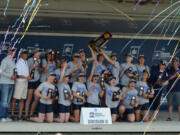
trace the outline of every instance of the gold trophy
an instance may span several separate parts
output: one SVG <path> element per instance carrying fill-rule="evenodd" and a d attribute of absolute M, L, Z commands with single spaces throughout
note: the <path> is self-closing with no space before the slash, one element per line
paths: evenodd
<path fill-rule="evenodd" d="M 91 48 L 94 52 L 98 53 L 100 48 L 101 48 L 106 44 L 107 44 L 109 40 L 112 36 L 111 33 L 107 32 L 103 33 L 102 35 L 97 38 L 93 40 L 88 43 L 89 48 Z"/>
<path fill-rule="evenodd" d="M 51 99 L 53 96 L 53 94 L 52 91 L 53 93 L 52 89 L 48 89 L 47 96 Z"/>
<path fill-rule="evenodd" d="M 118 92 L 113 92 L 112 102 L 113 101 L 118 101 L 120 99 L 117 98 L 118 94 Z"/>
<path fill-rule="evenodd" d="M 69 90 L 64 89 L 63 91 L 65 100 L 68 100 L 71 96 L 70 92 L 67 91 Z"/>
<path fill-rule="evenodd" d="M 139 89 L 138 96 L 142 96 L 144 92 L 144 87 L 141 86 Z"/>
<path fill-rule="evenodd" d="M 132 96 L 130 103 L 131 106 L 135 105 L 136 101 L 136 97 L 134 96 Z"/>
<path fill-rule="evenodd" d="M 15 79 L 18 78 L 17 68 L 14 68 L 13 74 L 15 77 Z"/>

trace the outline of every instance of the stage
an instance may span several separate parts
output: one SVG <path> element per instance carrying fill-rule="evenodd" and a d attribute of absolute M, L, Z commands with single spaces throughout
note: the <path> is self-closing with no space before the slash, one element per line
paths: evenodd
<path fill-rule="evenodd" d="M 114 123 L 111 125 L 83 125 L 75 123 L 69 123 L 65 124 L 59 123 L 50 123 L 52 124 L 47 123 L 43 123 L 39 124 L 39 123 L 28 122 L 22 121 L 24 122 L 14 122 L 4 123 L 0 123 L 0 132 L 5 132 L 0 134 L 8 133 L 10 134 L 15 132 L 22 133 L 27 133 L 31 134 L 36 133 L 50 133 L 48 134 L 63 133 L 67 134 L 70 133 L 79 133 L 83 132 L 90 133 L 116 133 L 120 132 L 124 134 L 131 133 L 143 133 L 148 123 L 138 123 L 118 122 Z M 177 133 L 175 134 L 180 133 L 180 122 L 178 118 L 176 112 L 174 115 L 173 121 L 169 122 L 166 121 L 167 115 L 168 117 L 167 112 L 161 112 L 159 113 L 157 121 L 153 122 L 151 127 L 149 128 L 148 132 L 153 133 L 151 132 L 161 133 L 159 132 L 167 133 L 172 132 Z"/>

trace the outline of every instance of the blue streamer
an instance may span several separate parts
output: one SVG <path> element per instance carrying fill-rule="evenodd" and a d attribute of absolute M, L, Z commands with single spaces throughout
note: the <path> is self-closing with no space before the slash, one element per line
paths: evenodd
<path fill-rule="evenodd" d="M 135 36 L 139 35 L 147 26 L 159 16 L 163 13 L 167 11 L 167 10 L 173 6 L 178 5 L 176 4 L 180 3 L 180 1 L 178 1 L 174 3 L 170 6 L 165 9 L 155 16 L 147 23 L 145 25 L 140 31 L 139 30 Z M 125 46 L 124 46 L 119 54 L 119 55 L 123 53 L 121 52 L 124 52 L 125 48 L 134 40 L 133 38 L 127 42 Z"/>
<path fill-rule="evenodd" d="M 6 12 L 9 6 L 10 0 L 7 0 L 6 6 L 4 10 L 4 16 L 6 16 Z"/>

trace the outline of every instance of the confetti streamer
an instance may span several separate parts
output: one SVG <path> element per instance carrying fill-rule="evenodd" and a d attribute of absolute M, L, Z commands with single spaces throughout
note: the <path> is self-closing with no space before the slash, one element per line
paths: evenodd
<path fill-rule="evenodd" d="M 127 14 L 115 7 L 110 4 L 106 3 L 102 0 L 99 1 L 102 3 L 102 4 L 107 6 L 111 8 L 122 15 L 128 18 L 129 20 L 134 21 L 134 18 L 131 17 Z"/>
<path fill-rule="evenodd" d="M 134 40 L 135 37 L 139 35 L 145 28 L 149 26 L 149 24 L 153 21 L 159 16 L 165 12 L 170 8 L 170 6 L 168 7 L 159 13 L 155 16 L 149 21 L 147 21 L 149 22 L 145 24 L 143 28 L 139 31 L 137 33 L 134 37 L 134 38 L 131 39 L 127 42 L 121 50 L 122 51 L 118 54 L 121 55 L 122 53 L 123 51 L 124 53 L 125 48 L 127 48 L 130 43 Z M 172 4 L 172 6 L 174 6 L 178 4 L 179 2 L 180 4 L 180 1 L 178 1 Z"/>
<path fill-rule="evenodd" d="M 150 14 L 149 20 L 150 20 L 158 6 L 159 6 L 160 2 L 160 0 L 158 0 L 155 6 L 152 11 L 151 16 Z"/>
<path fill-rule="evenodd" d="M 18 60 L 22 50 L 22 48 L 21 48 L 18 54 L 17 59 Z"/>
<path fill-rule="evenodd" d="M 179 13 L 177 18 L 176 19 L 175 23 L 171 31 L 172 33 L 174 31 L 176 26 L 179 21 L 180 17 L 180 13 Z"/>
<path fill-rule="evenodd" d="M 170 27 L 173 22 L 173 21 L 180 11 L 180 8 L 179 11 L 175 14 L 171 20 L 171 21 L 166 29 L 165 34 L 164 32 L 163 38 L 167 37 L 166 36 L 166 32 L 167 33 Z"/>
<path fill-rule="evenodd" d="M 25 26 L 26 20 L 29 15 L 34 7 L 35 7 L 36 3 L 36 0 L 33 0 L 33 1 L 28 12 L 26 18 L 25 16 L 25 21 L 22 27 L 23 29 Z"/>
<path fill-rule="evenodd" d="M 28 7 L 31 2 L 31 0 L 27 0 L 27 1 L 20 16 L 19 17 L 15 22 L 13 26 L 12 24 L 12 28 L 15 28 L 18 22 L 22 17 L 25 12 L 27 7 Z"/>
<path fill-rule="evenodd" d="M 14 43 L 12 48 L 16 47 L 15 46 L 18 42 L 20 38 L 18 38 Z"/>
<path fill-rule="evenodd" d="M 158 107 L 157 112 L 156 112 L 151 120 L 148 125 L 145 129 L 144 133 L 143 134 L 143 135 L 147 135 L 146 134 L 153 122 L 156 118 L 158 113 L 159 113 L 160 107 L 165 101 L 167 97 L 171 91 L 172 89 L 175 85 L 179 79 L 180 78 L 180 74 L 175 81 L 173 83 L 171 87 L 164 98 L 163 99 L 162 101 Z"/>
<path fill-rule="evenodd" d="M 6 16 L 6 12 L 9 6 L 10 0 L 7 0 L 6 6 L 4 10 L 4 16 Z"/>
<path fill-rule="evenodd" d="M 164 30 L 164 29 L 167 24 L 168 21 L 167 20 L 165 24 L 164 22 L 164 25 L 161 31 L 160 36 L 160 38 L 162 34 Z M 156 43 L 156 44 L 154 48 L 154 51 L 152 52 L 156 51 L 156 49 L 159 43 L 160 39 L 159 38 L 157 42 Z M 153 56 L 152 58 L 152 63 L 153 61 Z"/>
<path fill-rule="evenodd" d="M 167 45 L 168 46 L 169 46 L 174 37 L 178 31 L 180 27 L 180 25 L 179 25 L 173 34 Z"/>
<path fill-rule="evenodd" d="M 0 53 L 1 55 L 2 50 L 4 47 L 6 43 L 6 39 L 8 35 L 10 28 L 10 26 L 9 26 L 7 31 L 6 32 L 5 37 L 4 35 L 4 40 L 1 46 Z"/>
<path fill-rule="evenodd" d="M 140 49 L 144 44 L 145 42 L 152 34 L 164 21 L 176 11 L 179 9 L 180 9 L 180 7 L 178 7 L 175 9 L 168 15 L 160 21 L 161 22 L 157 24 L 155 28 L 151 31 L 151 34 L 150 32 L 144 41 L 143 39 L 143 41 L 140 45 Z"/>
<path fill-rule="evenodd" d="M 15 32 L 13 38 L 12 36 L 11 43 L 12 43 L 16 36 L 21 26 L 24 22 L 24 18 L 25 18 L 29 9 L 29 7 L 28 7 L 25 13 L 23 18 L 22 19 L 22 20 L 19 25 Z"/>
<path fill-rule="evenodd" d="M 29 28 L 29 27 L 33 20 L 39 9 L 41 5 L 40 4 L 41 0 L 39 0 L 39 1 L 36 6 L 32 14 L 28 24 L 23 34 L 18 43 L 20 44 L 20 43 L 24 37 Z"/>
<path fill-rule="evenodd" d="M 133 9 L 135 12 L 137 7 L 138 5 L 139 7 L 139 5 L 142 1 L 143 0 L 138 0 L 138 1 Z"/>

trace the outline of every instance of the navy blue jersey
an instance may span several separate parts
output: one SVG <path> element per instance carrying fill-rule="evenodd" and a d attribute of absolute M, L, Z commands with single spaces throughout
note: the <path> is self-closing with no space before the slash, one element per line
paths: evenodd
<path fill-rule="evenodd" d="M 162 72 L 160 71 L 159 66 L 160 65 L 156 66 L 152 66 L 151 68 L 151 71 L 150 76 L 151 74 L 150 78 L 150 82 L 153 86 L 154 89 L 157 89 L 163 87 L 158 84 L 156 84 L 160 76 L 161 79 L 159 80 L 164 81 L 168 80 L 168 72 L 166 70 Z"/>
<path fill-rule="evenodd" d="M 172 92 L 180 92 L 180 80 L 178 80 L 175 84 L 171 91 Z M 180 74 L 180 69 L 179 67 L 176 71 L 173 67 L 171 67 L 168 72 L 169 76 L 169 77 L 173 75 L 177 72 L 179 72 Z M 168 89 L 170 89 L 173 84 L 177 78 L 178 77 L 174 78 L 170 80 L 169 81 Z"/>

